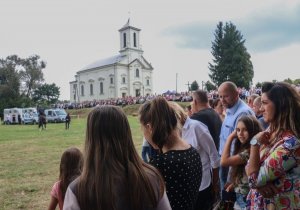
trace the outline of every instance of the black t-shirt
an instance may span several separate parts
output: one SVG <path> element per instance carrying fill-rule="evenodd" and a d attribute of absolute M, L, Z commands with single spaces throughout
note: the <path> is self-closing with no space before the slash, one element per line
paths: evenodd
<path fill-rule="evenodd" d="M 186 150 L 172 150 L 162 154 L 158 154 L 150 163 L 159 170 L 163 177 L 166 185 L 166 192 L 173 210 L 193 210 L 196 202 L 202 177 L 202 168 L 201 159 L 199 154 L 195 148 L 191 147 Z"/>
<path fill-rule="evenodd" d="M 211 108 L 207 108 L 193 114 L 191 117 L 191 119 L 197 120 L 201 122 L 207 126 L 210 133 L 213 139 L 216 146 L 217 152 L 219 149 L 220 138 L 220 134 L 222 123 L 222 121 L 220 117 L 216 112 L 216 111 Z"/>

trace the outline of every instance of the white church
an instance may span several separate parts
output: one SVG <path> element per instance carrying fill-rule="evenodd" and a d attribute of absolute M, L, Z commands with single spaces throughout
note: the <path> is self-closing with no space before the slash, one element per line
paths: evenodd
<path fill-rule="evenodd" d="M 87 66 L 76 73 L 75 77 L 75 81 L 70 82 L 70 102 L 77 102 L 116 98 L 131 96 L 137 97 L 152 94 L 153 88 L 152 84 L 153 72 L 153 68 L 149 62 L 143 57 L 143 51 L 140 44 L 140 31 L 142 30 L 130 25 L 130 19 L 128 22 L 119 30 L 120 38 L 120 49 L 119 54 L 108 58 L 99 60 Z"/>

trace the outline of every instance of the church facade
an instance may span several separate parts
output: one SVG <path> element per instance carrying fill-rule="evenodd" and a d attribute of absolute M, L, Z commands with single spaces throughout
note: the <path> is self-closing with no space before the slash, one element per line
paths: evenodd
<path fill-rule="evenodd" d="M 137 28 L 130 25 L 130 20 L 119 30 L 120 36 L 120 49 L 119 54 L 111 57 L 94 62 L 77 72 L 75 76 L 75 81 L 70 81 L 70 102 L 79 102 L 97 100 L 115 98 L 120 98 L 128 96 L 132 96 L 137 97 L 152 94 L 153 90 L 152 81 L 153 66 L 143 57 L 143 51 L 140 46 L 140 29 Z"/>

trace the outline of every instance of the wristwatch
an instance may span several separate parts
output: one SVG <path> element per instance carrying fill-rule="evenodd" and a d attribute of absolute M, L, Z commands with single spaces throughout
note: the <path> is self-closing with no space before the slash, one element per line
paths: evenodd
<path fill-rule="evenodd" d="M 252 138 L 250 142 L 251 145 L 256 146 L 254 145 L 260 146 L 261 144 L 256 138 Z"/>

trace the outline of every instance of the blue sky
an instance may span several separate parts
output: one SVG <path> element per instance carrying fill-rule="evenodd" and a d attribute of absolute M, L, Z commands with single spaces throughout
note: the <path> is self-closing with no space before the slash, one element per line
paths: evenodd
<path fill-rule="evenodd" d="M 300 78 L 299 60 L 300 44 L 300 0 L 229 0 L 225 1 L 213 0 L 188 0 L 184 1 L 164 0 L 141 1 L 137 0 L 112 0 L 108 1 L 86 0 L 42 0 L 0 0 L 0 7 L 1 30 L 0 37 L 0 57 L 4 58 L 9 55 L 16 54 L 22 57 L 27 57 L 33 54 L 37 54 L 48 63 L 44 73 L 46 83 L 56 83 L 61 89 L 61 99 L 70 99 L 69 82 L 74 80 L 75 73 L 84 67 L 97 60 L 117 55 L 120 47 L 118 30 L 127 22 L 128 17 L 130 17 L 132 25 L 141 29 L 141 43 L 145 58 L 154 66 L 154 92 L 159 93 L 176 88 L 176 73 L 177 75 L 177 91 L 187 91 L 187 84 L 195 80 L 199 83 L 209 80 L 207 64 L 212 61 L 211 44 L 216 26 L 219 21 L 227 22 L 231 21 L 243 35 L 246 40 L 245 46 L 250 54 L 254 69 L 253 83 L 276 79 L 282 80 L 288 77 L 292 79 Z"/>

